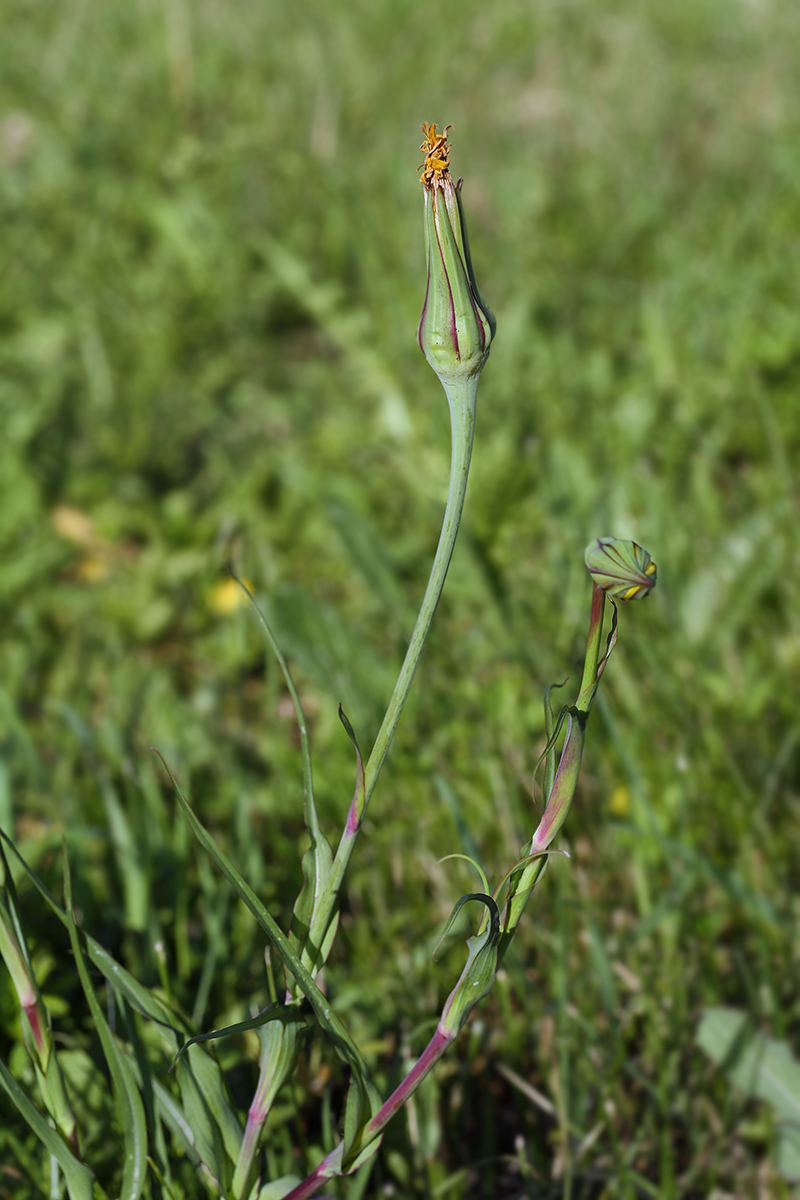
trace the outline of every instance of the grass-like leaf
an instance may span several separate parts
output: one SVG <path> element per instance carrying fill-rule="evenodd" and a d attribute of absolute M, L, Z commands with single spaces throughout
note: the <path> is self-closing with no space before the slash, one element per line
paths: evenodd
<path fill-rule="evenodd" d="M 56 1131 L 52 1128 L 39 1110 L 35 1107 L 2 1061 L 0 1059 L 0 1085 L 40 1141 L 55 1159 L 63 1172 L 71 1200 L 93 1200 L 93 1175 L 87 1166 L 79 1161 Z"/>
<path fill-rule="evenodd" d="M 95 993 L 86 964 L 80 937 L 73 917 L 71 873 L 65 845 L 63 851 L 65 904 L 69 917 L 69 934 L 76 965 L 82 985 L 111 1075 L 124 1138 L 124 1152 L 123 1175 L 120 1200 L 139 1200 L 146 1182 L 148 1141 L 144 1106 L 129 1062 L 117 1045 Z"/>
<path fill-rule="evenodd" d="M 313 974 L 317 974 L 324 964 L 335 936 L 338 920 L 338 912 L 332 919 L 327 911 L 320 911 L 320 902 L 325 905 L 333 858 L 330 844 L 320 828 L 314 796 L 312 763 L 305 714 L 287 661 L 268 621 L 247 586 L 231 572 L 233 577 L 245 593 L 281 670 L 295 710 L 300 739 L 304 794 L 304 820 L 309 833 L 310 845 L 302 859 L 303 884 L 295 905 L 289 939 L 301 955 L 304 966 Z M 320 936 L 316 936 L 319 926 L 323 926 Z"/>
<path fill-rule="evenodd" d="M 225 1082 L 218 1063 L 198 1046 L 178 1063 L 177 1076 L 184 1104 L 183 1111 L 163 1088 L 160 1107 L 166 1115 L 166 1123 L 205 1165 L 214 1178 L 225 1177 L 230 1162 L 235 1162 L 241 1137 L 241 1129 L 233 1109 L 227 1101 Z M 156 1024 L 169 1050 L 174 1054 L 183 1045 L 188 1029 L 185 1019 L 165 1006 L 94 939 L 80 932 L 87 956 L 109 983 L 133 1009 Z M 0 836 L 13 852 L 35 887 L 55 916 L 69 931 L 71 923 L 68 916 L 7 836 L 0 829 Z M 206 1096 L 216 1097 L 214 1113 L 209 1108 Z"/>
<path fill-rule="evenodd" d="M 292 1022 L 303 1021 L 301 1015 L 294 1009 L 278 1003 L 273 1003 L 253 1017 L 225 1027 L 194 1036 L 185 1042 L 173 1061 L 173 1065 L 177 1063 L 191 1046 L 208 1041 L 216 1040 L 260 1028 L 270 1021 L 278 1020 L 286 1024 Z"/>
<path fill-rule="evenodd" d="M 329 1001 L 316 984 L 287 937 L 248 884 L 219 848 L 197 817 L 179 787 L 167 764 L 162 760 L 174 786 L 181 808 L 198 840 L 231 884 L 271 941 L 287 969 L 294 977 L 312 1007 L 320 1025 L 329 1037 L 337 1053 L 351 1069 L 362 1100 L 360 1107 L 365 1113 L 374 1111 L 380 1104 L 380 1098 L 370 1079 L 366 1064 L 358 1048 L 340 1019 L 333 1013 Z"/>
<path fill-rule="evenodd" d="M 171 1049 L 176 1050 L 182 1043 L 185 1034 L 179 1025 L 186 1026 L 182 1018 L 164 1005 L 146 988 L 140 983 L 98 942 L 89 935 L 82 933 L 86 954 L 95 967 L 101 972 L 111 985 L 123 995 L 133 1009 L 157 1024 Z M 0 836 L 13 853 L 50 910 L 68 931 L 71 923 L 69 916 L 25 860 L 9 837 L 0 828 Z"/>

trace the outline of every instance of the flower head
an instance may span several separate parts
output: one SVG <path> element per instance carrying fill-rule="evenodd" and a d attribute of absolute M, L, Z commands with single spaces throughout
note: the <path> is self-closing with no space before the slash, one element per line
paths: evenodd
<path fill-rule="evenodd" d="M 496 326 L 494 317 L 479 292 L 473 273 L 460 194 L 461 180 L 454 186 L 449 171 L 450 146 L 446 140 L 450 125 L 439 135 L 434 124 L 423 124 L 424 141 L 420 147 L 425 156 L 421 177 L 424 189 L 426 244 L 428 263 L 427 291 L 418 333 L 420 346 L 431 366 L 445 384 L 479 375 L 486 361 Z"/>
<path fill-rule="evenodd" d="M 450 146 L 447 142 L 447 135 L 452 126 L 447 124 L 442 135 L 437 133 L 435 124 L 430 125 L 423 122 L 421 126 L 425 139 L 419 149 L 425 153 L 425 160 L 421 167 L 422 173 L 419 180 L 428 187 L 433 186 L 436 179 L 441 180 L 447 172 L 448 175 Z"/>
<path fill-rule="evenodd" d="M 649 553 L 633 541 L 605 537 L 592 540 L 585 550 L 585 562 L 596 586 L 613 599 L 627 600 L 643 598 L 656 586 L 657 568 Z"/>

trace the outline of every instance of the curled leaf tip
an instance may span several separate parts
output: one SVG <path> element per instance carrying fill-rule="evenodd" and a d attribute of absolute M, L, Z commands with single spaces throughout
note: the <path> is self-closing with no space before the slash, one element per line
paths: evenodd
<path fill-rule="evenodd" d="M 585 562 L 595 585 L 612 598 L 625 601 L 643 598 L 655 587 L 657 579 L 657 566 L 647 551 L 633 541 L 606 537 L 595 539 L 586 547 Z"/>

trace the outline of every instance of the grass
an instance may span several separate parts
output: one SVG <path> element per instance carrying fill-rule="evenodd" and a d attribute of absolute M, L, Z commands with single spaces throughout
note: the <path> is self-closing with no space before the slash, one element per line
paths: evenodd
<path fill-rule="evenodd" d="M 299 882 L 302 827 L 299 761 L 291 711 L 248 612 L 227 604 L 225 561 L 254 584 L 292 661 L 310 716 L 322 818 L 333 836 L 352 796 L 351 750 L 335 715 L 340 700 L 366 747 L 374 737 L 425 583 L 445 496 L 449 447 L 444 399 L 413 338 L 424 292 L 421 200 L 415 174 L 419 121 L 452 122 L 478 277 L 499 324 L 479 399 L 476 453 L 462 534 L 433 633 L 349 877 L 345 919 L 327 976 L 330 994 L 385 1085 L 420 1046 L 456 975 L 460 945 L 434 965 L 429 952 L 456 898 L 473 885 L 466 868 L 438 858 L 475 847 L 490 877 L 500 876 L 531 832 L 530 776 L 543 746 L 542 688 L 575 672 L 590 599 L 581 553 L 590 536 L 636 537 L 659 562 L 659 587 L 648 604 L 627 612 L 590 733 L 580 793 L 566 831 L 572 862 L 554 862 L 524 920 L 500 984 L 452 1055 L 389 1134 L 365 1195 L 472 1197 L 784 1196 L 769 1160 L 775 1133 L 768 1110 L 745 1104 L 693 1044 L 703 1006 L 735 1003 L 778 1038 L 797 1034 L 798 568 L 795 465 L 800 447 L 800 278 L 792 258 L 800 214 L 797 57 L 800 18 L 788 4 L 698 0 L 413 5 L 157 3 L 18 2 L 0 51 L 0 197 L 6 266 L 0 279 L 0 638 L 0 823 L 54 889 L 60 888 L 59 837 L 66 831 L 84 925 L 151 984 L 162 939 L 179 999 L 203 1030 L 239 1019 L 263 988 L 262 944 L 248 917 L 195 849 L 149 746 L 158 746 L 231 858 L 285 925 Z M 273 1126 L 271 1167 L 286 1169 L 297 1146 L 312 1159 L 339 1120 L 344 1079 L 317 1042 Z M 66 1048 L 93 1047 L 64 942 L 29 898 L 36 961 Z M 0 1194 L 25 1196 L 34 1143 L 5 1109 Z M 0 972 L 0 1038 L 14 1070 L 23 1074 L 14 991 Z M 235 1098 L 246 1107 L 256 1068 L 222 1043 Z M 95 1113 L 96 1152 L 112 1189 L 114 1133 Z"/>

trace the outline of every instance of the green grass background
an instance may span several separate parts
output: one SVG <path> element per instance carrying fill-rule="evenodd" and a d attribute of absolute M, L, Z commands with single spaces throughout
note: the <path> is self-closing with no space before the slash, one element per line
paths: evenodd
<path fill-rule="evenodd" d="M 530 778 L 543 745 L 542 688 L 577 672 L 591 594 L 581 555 L 590 536 L 635 537 L 660 565 L 657 593 L 621 612 L 621 636 L 590 725 L 582 781 L 564 844 L 532 901 L 493 996 L 388 1138 L 365 1195 L 474 1197 L 783 1196 L 768 1162 L 776 1133 L 769 1112 L 745 1104 L 693 1044 L 703 1005 L 734 1002 L 778 1038 L 798 1033 L 798 555 L 795 465 L 800 447 L 800 9 L 786 0 L 475 0 L 225 3 L 221 0 L 8 0 L 0 56 L 0 606 L 0 823 L 56 890 L 66 831 L 84 923 L 147 982 L 158 983 L 153 945 L 163 938 L 175 993 L 203 1030 L 241 1018 L 264 995 L 262 938 L 186 833 L 151 745 L 162 751 L 208 826 L 285 925 L 299 885 L 303 836 L 297 736 L 280 679 L 247 612 L 215 607 L 226 561 L 250 581 L 274 622 L 309 711 L 323 825 L 336 838 L 352 793 L 351 748 L 335 716 L 341 701 L 366 749 L 372 744 L 425 584 L 445 499 L 449 450 L 446 402 L 414 339 L 425 284 L 418 123 L 453 122 L 453 172 L 462 176 L 477 277 L 499 323 L 480 393 L 473 475 L 449 584 L 349 876 L 341 934 L 328 973 L 329 993 L 385 1085 L 419 1052 L 463 959 L 460 939 L 437 966 L 430 950 L 454 902 L 476 879 L 445 853 L 474 852 L 497 880 L 534 828 Z M 270 1170 L 308 1168 L 340 1116 L 345 1080 L 324 1046 L 315 1042 L 270 1126 Z M 29 897 L 36 963 L 65 1047 L 92 1046 L 64 941 Z M 27 1196 L 38 1153 L 13 1113 L 2 1110 L 0 1194 Z M 219 1047 L 243 1110 L 255 1083 L 251 1043 Z M 0 1038 L 23 1079 L 14 992 L 0 972 Z M 94 1162 L 109 1189 L 115 1177 L 113 1121 L 95 1104 Z"/>

